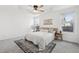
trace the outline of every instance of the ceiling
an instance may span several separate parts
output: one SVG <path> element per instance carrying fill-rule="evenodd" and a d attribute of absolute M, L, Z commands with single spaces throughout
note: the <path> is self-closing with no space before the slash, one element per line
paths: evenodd
<path fill-rule="evenodd" d="M 68 8 L 76 6 L 74 5 L 44 5 L 44 7 L 42 7 L 45 11 L 45 12 L 50 11 L 53 10 L 51 11 L 56 11 Z M 33 9 L 32 5 L 22 5 L 18 6 L 22 9 L 23 9 L 31 13 L 35 13 L 33 11 Z"/>

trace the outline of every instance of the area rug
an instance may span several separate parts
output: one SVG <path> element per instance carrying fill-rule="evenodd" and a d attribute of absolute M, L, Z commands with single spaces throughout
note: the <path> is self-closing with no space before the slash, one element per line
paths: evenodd
<path fill-rule="evenodd" d="M 54 43 L 53 42 L 53 41 L 48 44 L 44 50 L 40 51 L 39 50 L 38 46 L 33 44 L 32 42 L 22 39 L 18 40 L 16 40 L 15 43 L 26 53 L 51 53 L 54 48 L 56 44 Z"/>

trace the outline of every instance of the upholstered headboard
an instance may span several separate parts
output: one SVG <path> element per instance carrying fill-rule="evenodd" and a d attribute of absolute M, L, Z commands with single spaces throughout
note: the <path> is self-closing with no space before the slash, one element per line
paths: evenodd
<path fill-rule="evenodd" d="M 53 20 L 54 19 L 51 18 L 43 20 L 43 25 L 40 26 L 40 31 L 42 31 L 49 32 L 47 31 L 52 32 L 53 32 L 58 30 L 57 26 L 54 26 L 53 21 Z"/>

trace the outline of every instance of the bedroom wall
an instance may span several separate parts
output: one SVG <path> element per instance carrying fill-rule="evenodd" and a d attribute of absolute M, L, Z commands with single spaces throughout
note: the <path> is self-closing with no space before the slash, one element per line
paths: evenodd
<path fill-rule="evenodd" d="M 63 20 L 63 17 L 65 13 L 73 12 L 74 14 L 74 19 L 73 17 L 74 21 L 74 32 L 63 32 L 63 39 L 68 41 L 75 42 L 79 43 L 78 34 L 79 36 L 78 32 L 79 33 L 78 25 L 79 25 L 78 23 L 79 19 L 78 21 L 79 15 L 78 17 L 79 13 L 77 12 L 79 12 L 77 8 L 79 7 L 70 7 L 72 8 L 68 8 L 55 11 L 52 10 L 52 13 L 50 10 L 49 12 L 42 15 L 41 16 L 40 18 L 41 22 L 41 26 L 43 24 L 42 21 L 47 18 L 50 17 L 53 19 L 53 24 L 54 24 L 60 29 L 61 29 Z"/>
<path fill-rule="evenodd" d="M 32 22 L 31 19 L 32 21 L 32 14 L 29 13 L 29 12 L 22 9 L 17 6 L 9 6 L 11 5 L 7 6 L 3 5 L 5 6 L 0 6 L 0 40 L 6 39 L 10 39 L 18 37 L 22 37 L 23 39 L 23 37 L 27 31 L 30 26 Z"/>
<path fill-rule="evenodd" d="M 78 38 L 77 42 L 79 42 L 79 6 L 77 9 L 77 40 Z"/>

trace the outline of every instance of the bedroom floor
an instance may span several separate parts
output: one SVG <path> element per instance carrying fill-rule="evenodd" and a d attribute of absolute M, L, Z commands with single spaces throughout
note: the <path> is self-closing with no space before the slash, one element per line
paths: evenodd
<path fill-rule="evenodd" d="M 63 41 L 54 41 L 56 44 L 55 48 L 53 49 L 52 53 L 79 53 L 79 44 L 71 43 Z M 0 40 L 0 53 L 23 53 L 23 51 L 14 43 L 15 42 L 13 41 L 17 39 L 8 39 L 6 40 Z"/>
<path fill-rule="evenodd" d="M 56 44 L 55 48 L 53 49 L 52 53 L 79 53 L 79 44 L 73 42 L 65 41 L 54 41 Z"/>
<path fill-rule="evenodd" d="M 5 40 L 0 40 L 0 53 L 23 53 L 23 51 L 13 42 L 17 39 L 7 39 Z"/>

